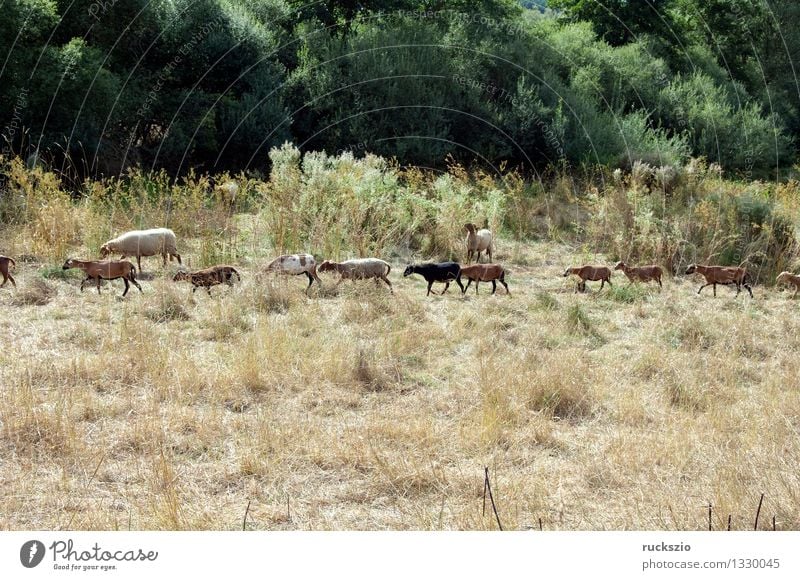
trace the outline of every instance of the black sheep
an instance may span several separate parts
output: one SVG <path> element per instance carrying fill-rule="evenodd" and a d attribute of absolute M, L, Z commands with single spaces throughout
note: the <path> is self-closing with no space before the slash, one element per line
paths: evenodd
<path fill-rule="evenodd" d="M 441 294 L 446 292 L 451 282 L 455 281 L 459 286 L 463 292 L 464 288 L 462 283 L 459 278 L 461 268 L 460 264 L 453 262 L 445 262 L 441 263 L 432 263 L 414 264 L 407 266 L 404 272 L 404 278 L 414 274 L 420 274 L 428 283 L 427 293 L 426 296 L 432 292 L 431 287 L 434 282 L 444 283 L 445 287 Z"/>

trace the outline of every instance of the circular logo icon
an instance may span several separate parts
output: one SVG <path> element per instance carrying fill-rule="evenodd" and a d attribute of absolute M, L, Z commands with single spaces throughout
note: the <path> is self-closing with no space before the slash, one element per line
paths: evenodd
<path fill-rule="evenodd" d="M 27 568 L 33 568 L 40 564 L 45 555 L 45 547 L 43 543 L 37 540 L 30 540 L 23 544 L 20 551 L 20 560 L 23 566 Z"/>

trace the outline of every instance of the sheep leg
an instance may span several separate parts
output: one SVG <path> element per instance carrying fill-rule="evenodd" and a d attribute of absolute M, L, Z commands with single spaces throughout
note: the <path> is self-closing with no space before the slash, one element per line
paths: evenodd
<path fill-rule="evenodd" d="M 101 279 L 99 275 L 96 279 L 96 284 L 98 292 L 98 294 L 101 294 L 100 283 Z"/>
<path fill-rule="evenodd" d="M 697 293 L 699 295 L 701 293 L 702 289 L 712 284 L 710 283 L 706 283 L 708 284 L 701 285 Z"/>
<path fill-rule="evenodd" d="M 133 275 L 131 275 L 130 280 L 130 282 L 136 286 L 139 289 L 140 293 L 143 293 L 143 291 L 140 285 L 135 279 Z"/>
<path fill-rule="evenodd" d="M 794 293 L 792 297 L 793 299 L 797 297 L 798 291 L 800 290 L 800 286 L 796 286 L 795 292 Z"/>
<path fill-rule="evenodd" d="M 442 290 L 441 295 L 445 295 L 443 294 L 448 290 L 450 283 L 451 282 L 447 281 L 445 283 L 445 287 L 443 291 Z"/>
<path fill-rule="evenodd" d="M 142 271 L 141 262 L 141 256 L 137 254 L 137 258 L 138 270 L 140 272 Z"/>
<path fill-rule="evenodd" d="M 482 253 L 479 249 L 477 252 L 476 264 L 481 262 L 480 261 L 481 253 Z"/>
<path fill-rule="evenodd" d="M 80 291 L 83 292 L 84 288 L 85 282 L 91 279 L 88 275 L 84 280 L 82 280 L 80 287 Z"/>
<path fill-rule="evenodd" d="M 601 286 L 599 290 L 602 290 L 604 286 L 605 282 L 605 279 L 601 279 Z"/>
<path fill-rule="evenodd" d="M 488 261 L 490 263 L 492 263 L 492 254 L 491 247 L 487 249 Z"/>
<path fill-rule="evenodd" d="M 659 287 L 660 290 L 663 289 L 662 283 L 660 278 L 655 279 L 657 280 Z"/>
<path fill-rule="evenodd" d="M 387 276 L 381 276 L 381 279 L 389 286 L 391 294 L 392 292 L 393 294 L 393 290 L 391 282 L 385 277 Z M 376 279 L 376 283 L 378 283 L 378 279 Z"/>
<path fill-rule="evenodd" d="M 122 297 L 125 297 L 128 292 L 130 286 L 128 281 L 127 278 L 124 277 L 122 278 L 125 286 L 125 289 L 122 295 Z"/>
<path fill-rule="evenodd" d="M 207 294 L 208 292 L 209 297 L 212 297 L 211 290 L 210 291 L 210 286 L 206 286 Z"/>
<path fill-rule="evenodd" d="M 166 267 L 167 263 L 167 259 L 168 255 L 167 253 L 162 253 L 162 259 L 163 263 L 162 266 L 165 267 Z M 171 256 L 170 259 L 171 261 Z"/>
<path fill-rule="evenodd" d="M 713 286 L 713 296 L 716 297 L 716 283 L 714 283 Z"/>
<path fill-rule="evenodd" d="M 181 265 L 182 265 L 181 257 L 180 254 L 174 254 L 174 255 L 177 260 L 180 266 Z"/>
<path fill-rule="evenodd" d="M 428 284 L 426 296 L 428 296 L 433 292 L 434 294 L 438 294 L 434 291 L 432 291 L 432 289 L 433 281 L 429 281 Z"/>
<path fill-rule="evenodd" d="M 495 280 L 491 280 L 493 289 L 492 291 L 492 295 L 494 295 L 496 291 L 496 282 Z"/>
<path fill-rule="evenodd" d="M 754 298 L 751 288 L 748 284 L 744 284 L 744 286 L 748 291 L 752 299 L 753 298 Z"/>
<path fill-rule="evenodd" d="M 309 284 L 306 290 L 307 292 L 313 283 L 314 279 L 314 277 L 308 272 L 304 272 L 307 277 L 309 280 Z"/>
<path fill-rule="evenodd" d="M 462 294 L 465 294 L 468 289 L 472 283 L 472 279 L 470 278 L 466 279 L 468 280 L 466 287 L 462 290 Z"/>
<path fill-rule="evenodd" d="M 463 286 L 462 282 L 461 282 L 460 278 L 456 278 L 456 281 L 464 294 L 466 291 L 466 290 Z M 477 290 L 477 285 L 476 288 Z"/>
<path fill-rule="evenodd" d="M 502 283 L 505 288 L 508 295 L 510 295 L 510 291 L 507 285 L 503 279 L 502 278 L 498 280 Z"/>
<path fill-rule="evenodd" d="M 199 286 L 193 286 L 192 293 L 193 294 L 195 293 L 198 287 Z"/>

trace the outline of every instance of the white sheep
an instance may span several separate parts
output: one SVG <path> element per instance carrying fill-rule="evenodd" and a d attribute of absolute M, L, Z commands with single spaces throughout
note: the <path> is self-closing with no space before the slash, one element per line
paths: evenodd
<path fill-rule="evenodd" d="M 165 228 L 154 228 L 156 229 L 129 231 L 103 244 L 100 249 L 100 257 L 105 259 L 108 255 L 119 253 L 123 259 L 129 256 L 136 256 L 140 274 L 142 272 L 141 257 L 161 255 L 165 267 L 168 255 L 171 261 L 175 256 L 179 264 L 183 264 L 177 250 L 176 236 L 172 230 Z"/>
<path fill-rule="evenodd" d="M 477 252 L 476 262 L 480 262 L 480 256 L 481 252 L 486 251 L 488 256 L 488 261 L 492 262 L 492 232 L 488 229 L 482 229 L 478 230 L 474 224 L 469 223 L 464 225 L 464 229 L 467 233 L 466 241 L 467 251 L 467 263 L 470 263 L 473 255 Z"/>

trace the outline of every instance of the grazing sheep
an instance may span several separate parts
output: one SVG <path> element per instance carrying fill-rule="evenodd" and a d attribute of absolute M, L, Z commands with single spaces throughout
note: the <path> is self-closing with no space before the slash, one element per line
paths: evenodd
<path fill-rule="evenodd" d="M 16 263 L 14 259 L 4 256 L 0 255 L 0 273 L 3 277 L 3 281 L 0 287 L 4 286 L 9 279 L 13 285 L 16 289 L 16 284 L 14 278 L 9 272 L 9 265 L 16 267 Z"/>
<path fill-rule="evenodd" d="M 241 283 L 241 276 L 232 266 L 224 265 L 217 265 L 195 272 L 190 272 L 180 271 L 173 277 L 173 281 L 181 281 L 186 280 L 190 281 L 193 286 L 192 294 L 200 287 L 204 287 L 211 297 L 210 287 L 224 283 L 232 287 L 234 274 Z"/>
<path fill-rule="evenodd" d="M 716 285 L 736 285 L 738 297 L 742 285 L 746 288 L 753 299 L 753 294 L 750 286 L 747 282 L 750 277 L 745 268 L 735 267 L 709 266 L 692 264 L 686 269 L 686 274 L 701 273 L 707 282 L 699 288 L 698 294 L 709 285 L 713 285 L 713 295 L 716 296 Z"/>
<path fill-rule="evenodd" d="M 135 278 L 136 269 L 131 262 L 123 260 L 119 261 L 86 261 L 69 258 L 66 261 L 61 269 L 65 270 L 75 268 L 83 270 L 87 277 L 81 283 L 80 289 L 82 293 L 85 283 L 94 278 L 99 295 L 101 293 L 100 284 L 100 279 L 111 280 L 122 278 L 125 284 L 125 289 L 122 295 L 124 297 L 127 293 L 129 289 L 129 281 L 135 285 L 142 292 L 143 292 L 141 287 Z"/>
<path fill-rule="evenodd" d="M 475 281 L 476 291 L 476 296 L 478 293 L 478 286 L 480 281 L 491 282 L 493 287 L 492 294 L 495 294 L 496 288 L 496 281 L 499 281 L 505 288 L 510 296 L 510 291 L 505 281 L 506 270 L 502 266 L 495 264 L 475 264 L 473 265 L 462 266 L 458 277 L 459 281 L 463 275 L 468 279 L 466 287 L 464 287 L 462 293 L 466 292 L 472 282 Z"/>
<path fill-rule="evenodd" d="M 800 276 L 795 275 L 787 271 L 785 271 L 780 273 L 776 279 L 776 284 L 790 284 L 795 286 L 795 291 L 792 298 L 796 298 L 797 294 L 800 289 Z"/>
<path fill-rule="evenodd" d="M 443 295 L 447 290 L 451 282 L 455 281 L 464 293 L 464 288 L 459 276 L 462 267 L 457 262 L 445 262 L 441 263 L 428 263 L 408 265 L 404 272 L 404 278 L 414 274 L 420 274 L 428 283 L 427 292 L 426 297 L 432 292 L 438 294 L 430 289 L 434 282 L 444 283 L 445 287 L 441 294 Z"/>
<path fill-rule="evenodd" d="M 650 265 L 638 267 L 633 267 L 627 266 L 624 262 L 620 261 L 615 264 L 614 270 L 622 270 L 631 283 L 638 281 L 647 282 L 654 280 L 658 283 L 659 288 L 663 288 L 661 280 L 663 271 L 662 268 L 656 265 Z"/>
<path fill-rule="evenodd" d="M 377 285 L 381 279 L 389 286 L 391 292 L 393 293 L 392 285 L 388 278 L 392 267 L 386 262 L 376 258 L 365 258 L 361 259 L 353 259 L 338 263 L 337 262 L 325 260 L 319 265 L 318 272 L 336 271 L 340 274 L 340 278 L 336 285 L 337 287 L 344 280 L 374 279 Z"/>
<path fill-rule="evenodd" d="M 282 255 L 271 262 L 266 268 L 266 272 L 274 272 L 287 275 L 298 275 L 305 274 L 309 280 L 309 284 L 306 289 L 306 293 L 315 280 L 320 284 L 322 283 L 317 274 L 316 267 L 316 261 L 312 255 L 308 254 L 294 254 L 292 255 Z"/>
<path fill-rule="evenodd" d="M 582 292 L 586 290 L 586 281 L 601 281 L 600 291 L 606 282 L 612 287 L 611 279 L 611 271 L 608 267 L 602 266 L 591 266 L 585 265 L 585 266 L 574 268 L 568 268 L 562 276 L 566 277 L 573 273 L 581 278 L 581 281 L 576 288 Z"/>
<path fill-rule="evenodd" d="M 477 252 L 476 262 L 480 261 L 481 252 L 486 251 L 490 263 L 492 259 L 492 232 L 488 229 L 482 229 L 478 230 L 474 224 L 469 223 L 464 225 L 464 229 L 467 233 L 466 241 L 467 251 L 467 262 L 470 263 L 473 255 Z"/>
<path fill-rule="evenodd" d="M 154 228 L 156 229 L 129 231 L 103 244 L 100 249 L 100 258 L 105 258 L 111 254 L 121 253 L 121 260 L 131 255 L 136 257 L 139 270 L 141 273 L 141 258 L 160 254 L 163 259 L 163 265 L 166 266 L 168 255 L 170 260 L 177 258 L 178 263 L 182 264 L 181 257 L 177 251 L 176 236 L 172 230 L 164 228 Z"/>

